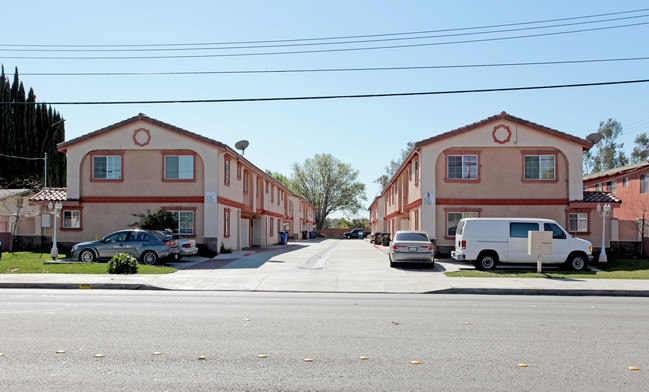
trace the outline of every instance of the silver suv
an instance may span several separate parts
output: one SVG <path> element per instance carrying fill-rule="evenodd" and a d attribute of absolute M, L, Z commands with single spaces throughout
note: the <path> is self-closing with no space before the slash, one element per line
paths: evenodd
<path fill-rule="evenodd" d="M 109 259 L 118 253 L 126 253 L 134 257 L 144 264 L 151 265 L 155 264 L 162 260 L 177 260 L 179 257 L 179 250 L 178 241 L 170 236 L 165 235 L 157 232 L 137 229 L 123 230 L 111 234 L 97 241 L 85 242 L 74 245 L 72 249 L 72 258 L 77 259 L 83 262 L 93 262 L 99 259 Z"/>

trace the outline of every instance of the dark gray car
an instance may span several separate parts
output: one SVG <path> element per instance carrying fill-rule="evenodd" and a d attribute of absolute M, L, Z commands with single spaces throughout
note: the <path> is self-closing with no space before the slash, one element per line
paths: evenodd
<path fill-rule="evenodd" d="M 118 253 L 126 253 L 134 257 L 144 264 L 152 265 L 157 263 L 162 260 L 177 260 L 179 253 L 178 241 L 169 236 L 151 231 L 134 229 L 132 230 L 122 230 L 111 234 L 97 241 L 85 242 L 74 245 L 72 249 L 72 257 L 83 262 L 93 262 L 99 259 L 109 259 Z"/>

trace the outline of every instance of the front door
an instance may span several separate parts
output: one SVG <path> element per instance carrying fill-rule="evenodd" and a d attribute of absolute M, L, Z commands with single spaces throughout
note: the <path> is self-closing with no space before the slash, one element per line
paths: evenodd
<path fill-rule="evenodd" d="M 257 246 L 261 247 L 262 245 L 262 222 L 261 218 L 254 218 L 253 221 L 253 225 L 252 246 Z"/>
<path fill-rule="evenodd" d="M 241 221 L 240 229 L 241 247 L 244 248 L 250 247 L 250 219 L 246 219 L 242 218 Z"/>

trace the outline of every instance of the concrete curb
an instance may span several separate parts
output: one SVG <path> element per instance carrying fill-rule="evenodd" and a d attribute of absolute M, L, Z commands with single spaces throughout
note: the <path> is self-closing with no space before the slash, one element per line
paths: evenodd
<path fill-rule="evenodd" d="M 0 289 L 75 289 L 110 290 L 185 291 L 257 292 L 290 293 L 320 293 L 343 294 L 444 294 L 471 295 L 495 295 L 530 296 L 597 296 L 620 297 L 649 297 L 649 290 L 626 290 L 622 289 L 616 290 L 596 289 L 592 290 L 578 289 L 538 289 L 534 288 L 524 289 L 478 288 L 451 288 L 422 292 L 365 292 L 343 291 L 310 291 L 286 290 L 174 290 L 147 284 L 106 283 L 18 283 L 4 282 L 0 284 Z"/>

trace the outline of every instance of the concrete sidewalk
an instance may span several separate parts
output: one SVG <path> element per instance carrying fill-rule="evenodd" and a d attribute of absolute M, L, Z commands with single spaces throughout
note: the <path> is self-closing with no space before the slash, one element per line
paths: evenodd
<path fill-rule="evenodd" d="M 468 268 L 468 264 L 457 263 L 452 260 L 436 260 L 435 269 L 387 268 L 386 248 L 375 247 L 366 241 L 328 241 L 291 242 L 288 246 L 275 246 L 258 250 L 247 250 L 219 255 L 212 259 L 193 257 L 172 265 L 180 270 L 172 274 L 154 275 L 4 274 L 0 274 L 0 288 L 96 289 L 155 290 L 293 292 L 360 293 L 411 293 L 456 294 L 535 295 L 600 296 L 620 296 L 649 297 L 649 280 L 493 278 L 448 278 L 442 272 Z M 338 256 L 342 252 L 345 257 Z"/>

